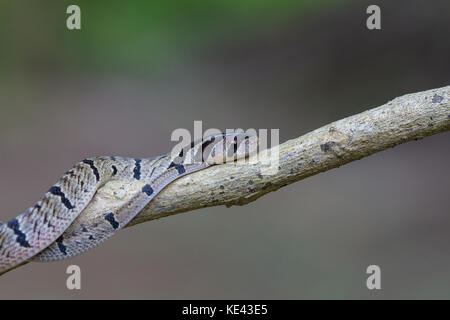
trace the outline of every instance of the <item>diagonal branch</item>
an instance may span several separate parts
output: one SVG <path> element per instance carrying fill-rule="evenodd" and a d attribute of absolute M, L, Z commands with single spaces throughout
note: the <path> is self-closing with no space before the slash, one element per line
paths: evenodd
<path fill-rule="evenodd" d="M 450 86 L 401 96 L 381 106 L 332 123 L 295 139 L 287 141 L 279 146 L 279 171 L 272 175 L 263 175 L 263 163 L 259 161 L 252 164 L 246 163 L 237 163 L 214 166 L 186 176 L 172 183 L 158 195 L 130 222 L 128 226 L 163 217 L 200 208 L 221 205 L 243 205 L 253 201 L 266 194 L 289 184 L 362 158 L 402 143 L 450 130 Z M 132 194 L 142 186 L 136 183 L 129 184 L 118 182 L 110 182 L 100 189 L 92 202 L 84 211 L 84 215 L 93 217 L 105 207 L 112 208 L 127 202 L 128 196 L 118 199 L 114 196 L 120 188 L 125 190 L 121 194 Z M 259 154 L 259 160 L 263 160 L 266 156 Z"/>

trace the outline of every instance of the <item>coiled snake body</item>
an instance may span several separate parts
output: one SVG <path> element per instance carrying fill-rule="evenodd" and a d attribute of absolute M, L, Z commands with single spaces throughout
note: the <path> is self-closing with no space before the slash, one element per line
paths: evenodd
<path fill-rule="evenodd" d="M 28 261 L 54 261 L 80 254 L 96 246 L 113 235 L 118 230 L 125 226 L 141 210 L 166 186 L 177 178 L 213 165 L 245 157 L 256 150 L 257 140 L 256 136 L 245 133 L 228 133 L 209 137 L 184 149 L 175 157 L 170 154 L 150 159 L 138 159 L 118 157 L 101 157 L 86 159 L 78 163 L 63 175 L 59 179 L 39 201 L 15 218 L 6 223 L 0 223 L 0 274 Z M 95 195 L 97 190 L 107 182 L 112 180 L 130 182 L 138 180 L 145 183 L 140 192 L 124 205 L 113 212 L 99 213 L 97 219 L 84 221 L 82 212 Z"/>

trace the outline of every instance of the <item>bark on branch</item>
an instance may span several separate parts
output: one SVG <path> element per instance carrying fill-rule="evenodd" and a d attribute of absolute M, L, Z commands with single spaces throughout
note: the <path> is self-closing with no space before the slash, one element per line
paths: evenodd
<path fill-rule="evenodd" d="M 450 130 L 450 86 L 401 96 L 381 106 L 329 124 L 300 137 L 286 142 L 279 146 L 279 171 L 272 175 L 264 175 L 262 161 L 251 164 L 245 163 L 237 163 L 214 166 L 186 176 L 175 181 L 153 199 L 128 225 L 129 226 L 155 219 L 200 208 L 222 205 L 244 205 L 266 194 L 289 184 L 362 158 L 402 143 Z M 107 207 L 112 209 L 123 204 L 143 186 L 138 183 L 127 184 L 118 182 L 110 182 L 100 189 L 92 202 L 82 214 L 93 217 Z M 263 160 L 264 156 L 260 155 L 258 160 Z M 124 197 L 118 199 L 118 192 Z"/>

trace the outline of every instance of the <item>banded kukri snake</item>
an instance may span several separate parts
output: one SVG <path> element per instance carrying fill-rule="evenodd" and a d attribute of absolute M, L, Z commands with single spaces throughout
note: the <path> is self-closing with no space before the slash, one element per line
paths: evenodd
<path fill-rule="evenodd" d="M 244 158 L 256 151 L 258 140 L 256 136 L 248 133 L 236 132 L 211 136 L 184 148 L 175 156 L 169 154 L 153 158 L 139 159 L 119 157 L 99 157 L 82 160 L 61 176 L 42 198 L 23 213 L 6 223 L 0 223 L 0 274 L 29 261 L 47 262 L 63 259 L 80 254 L 100 244 L 126 225 L 166 186 L 177 178 L 213 165 Z M 125 182 L 132 182 L 138 180 L 146 185 L 124 205 L 113 212 L 99 212 L 96 219 L 84 219 L 82 212 L 95 195 L 97 190 L 107 182 L 113 180 L 119 180 Z"/>

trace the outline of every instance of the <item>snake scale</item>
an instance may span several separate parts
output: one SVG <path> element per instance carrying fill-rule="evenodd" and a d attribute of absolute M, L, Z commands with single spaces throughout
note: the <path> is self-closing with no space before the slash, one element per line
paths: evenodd
<path fill-rule="evenodd" d="M 153 158 L 140 159 L 108 156 L 85 159 L 76 164 L 64 174 L 57 181 L 40 200 L 21 214 L 6 223 L 0 223 L 0 274 L 29 261 L 47 262 L 63 259 L 80 254 L 100 244 L 126 225 L 165 187 L 177 178 L 213 165 L 244 158 L 256 151 L 258 141 L 256 136 L 248 133 L 237 132 L 214 135 L 191 144 L 183 149 L 175 156 L 169 154 Z M 145 183 L 141 190 L 128 202 L 113 212 L 99 213 L 96 219 L 84 219 L 83 210 L 94 197 L 98 189 L 111 179 L 127 182 L 139 181 Z"/>

